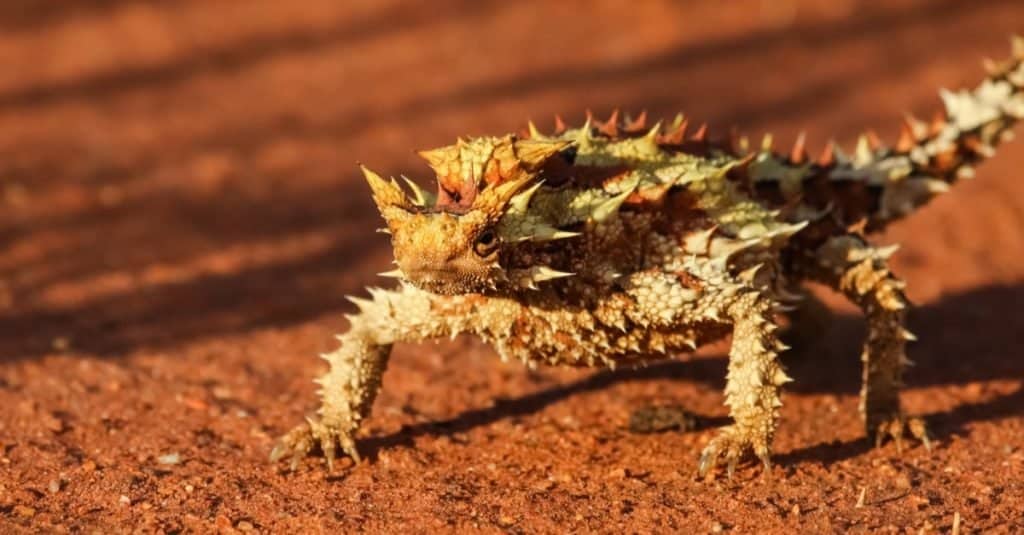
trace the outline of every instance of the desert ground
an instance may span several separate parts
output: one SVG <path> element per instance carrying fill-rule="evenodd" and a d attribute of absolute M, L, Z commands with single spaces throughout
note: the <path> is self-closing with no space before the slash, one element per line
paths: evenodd
<path fill-rule="evenodd" d="M 549 129 L 555 112 L 578 123 L 588 108 L 603 117 L 615 108 L 671 118 L 679 110 L 723 133 L 733 126 L 758 138 L 769 130 L 783 146 L 805 130 L 813 151 L 833 137 L 847 148 L 868 127 L 894 141 L 904 111 L 928 116 L 939 107 L 937 88 L 971 86 L 982 78 L 981 58 L 1009 55 L 1008 35 L 1024 32 L 1024 4 L 1017 0 L 520 2 L 347 0 L 5 0 L 0 9 L 0 247 L 0 532 L 66 532 L 700 532 L 767 533 L 950 532 L 957 517 L 961 533 L 1024 532 L 1024 141 L 1009 143 L 969 181 L 875 239 L 902 245 L 894 265 L 908 282 L 914 343 L 904 400 L 907 411 L 928 418 L 936 448 L 869 446 L 856 413 L 862 324 L 840 297 L 824 294 L 832 310 L 821 331 L 784 358 L 791 372 L 770 478 L 753 461 L 742 464 L 733 480 L 696 478 L 697 454 L 724 418 L 725 345 L 642 369 L 605 371 L 529 368 L 497 359 L 491 349 L 472 338 L 396 348 L 373 414 L 360 436 L 363 463 L 343 462 L 328 476 L 321 457 L 309 457 L 291 474 L 266 460 L 275 440 L 316 408 L 313 380 L 353 307 L 344 297 L 385 282 L 374 274 L 390 269 L 389 245 L 356 162 L 386 174 L 430 180 L 414 150 L 449 144 L 457 137 L 521 130 L 529 118 Z M 639 435 L 628 430 L 631 413 L 645 406 L 678 404 L 698 415 L 698 429 Z"/>

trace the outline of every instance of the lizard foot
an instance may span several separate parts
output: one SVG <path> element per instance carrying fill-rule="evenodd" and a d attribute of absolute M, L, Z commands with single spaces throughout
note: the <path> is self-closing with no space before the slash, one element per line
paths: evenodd
<path fill-rule="evenodd" d="M 735 473 L 735 468 L 743 454 L 749 451 L 754 451 L 761 460 L 765 468 L 765 474 L 770 473 L 771 467 L 770 457 L 767 448 L 759 452 L 754 447 L 754 439 L 735 425 L 730 425 L 720 429 L 716 437 L 711 440 L 702 452 L 698 466 L 698 476 L 703 477 L 718 465 L 719 461 L 723 459 L 726 463 L 727 475 L 730 481 Z"/>
<path fill-rule="evenodd" d="M 322 451 L 326 460 L 328 471 L 333 471 L 334 464 L 339 448 L 342 455 L 347 455 L 357 463 L 361 460 L 350 432 L 344 431 L 341 426 L 333 426 L 311 418 L 307 418 L 307 422 L 296 427 L 280 438 L 270 454 L 270 462 L 276 462 L 285 457 L 290 457 L 290 471 L 296 470 L 301 459 L 307 455 L 317 447 Z"/>
<path fill-rule="evenodd" d="M 880 447 L 887 438 L 892 438 L 896 445 L 898 453 L 902 454 L 904 429 L 908 430 L 912 436 L 920 440 L 927 450 L 931 452 L 931 444 L 926 425 L 923 419 L 914 417 L 908 417 L 901 412 L 898 412 L 879 418 L 871 419 L 878 423 L 867 430 L 874 437 L 875 447 Z"/>

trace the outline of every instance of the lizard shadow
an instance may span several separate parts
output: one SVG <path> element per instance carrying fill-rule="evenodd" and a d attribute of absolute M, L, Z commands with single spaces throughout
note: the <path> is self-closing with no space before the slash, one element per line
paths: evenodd
<path fill-rule="evenodd" d="M 921 340 L 909 352 L 917 364 L 908 374 L 908 388 L 964 384 L 1024 376 L 1024 361 L 1013 357 L 1022 344 L 1016 333 L 1024 332 L 1024 317 L 1014 314 L 1024 302 L 1023 286 L 988 286 L 945 297 L 937 302 L 914 309 L 909 323 Z M 582 379 L 515 398 L 499 400 L 492 407 L 469 410 L 448 419 L 405 426 L 397 432 L 363 439 L 363 448 L 372 460 L 381 449 L 399 445 L 411 445 L 415 437 L 426 435 L 452 435 L 501 420 L 539 412 L 548 406 L 578 394 L 608 389 L 619 383 L 662 380 L 700 382 L 716 388 L 724 387 L 726 359 L 723 355 L 680 361 L 667 361 L 640 368 L 597 372 Z M 844 314 L 836 317 L 820 341 L 791 354 L 785 361 L 795 381 L 788 390 L 798 394 L 857 394 L 860 375 L 859 349 L 864 329 L 860 318 Z M 1013 392 L 977 402 L 966 402 L 949 411 L 922 414 L 929 424 L 931 437 L 940 443 L 951 436 L 965 434 L 968 424 L 1024 414 L 1024 389 L 1023 385 Z M 785 464 L 809 461 L 831 463 L 861 455 L 871 448 L 866 437 L 847 441 L 829 440 L 777 455 L 775 459 Z M 728 422 L 727 418 L 698 416 L 698 430 L 716 427 Z"/>

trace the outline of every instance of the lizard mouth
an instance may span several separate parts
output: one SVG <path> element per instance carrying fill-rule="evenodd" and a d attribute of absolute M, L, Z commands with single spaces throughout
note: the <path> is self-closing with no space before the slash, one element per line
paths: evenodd
<path fill-rule="evenodd" d="M 481 292 L 488 288 L 483 278 L 471 274 L 463 273 L 453 270 L 431 269 L 429 270 L 419 270 L 413 273 L 406 273 L 407 279 L 414 285 L 426 291 L 442 295 L 456 295 Z"/>

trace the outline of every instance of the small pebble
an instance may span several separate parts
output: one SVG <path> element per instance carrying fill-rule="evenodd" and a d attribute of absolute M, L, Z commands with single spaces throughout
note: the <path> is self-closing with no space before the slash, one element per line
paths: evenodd
<path fill-rule="evenodd" d="M 124 506 L 128 506 L 131 505 L 131 501 L 129 497 L 125 495 L 121 495 L 118 500 L 120 505 Z"/>
<path fill-rule="evenodd" d="M 164 465 L 175 465 L 180 463 L 181 458 L 180 453 L 174 452 L 168 454 L 162 455 L 157 458 L 157 463 Z"/>
<path fill-rule="evenodd" d="M 55 351 L 64 352 L 69 350 L 71 346 L 70 338 L 64 336 L 60 336 L 53 339 L 51 343 L 52 347 Z"/>
<path fill-rule="evenodd" d="M 615 479 L 623 479 L 627 477 L 628 473 L 625 469 L 620 467 L 613 470 L 609 472 L 609 477 Z"/>

